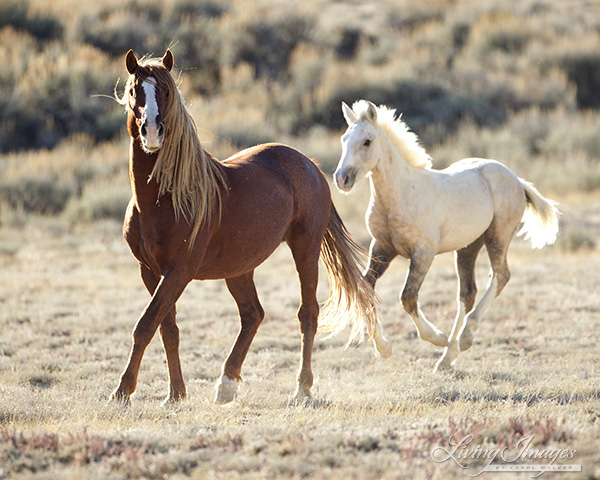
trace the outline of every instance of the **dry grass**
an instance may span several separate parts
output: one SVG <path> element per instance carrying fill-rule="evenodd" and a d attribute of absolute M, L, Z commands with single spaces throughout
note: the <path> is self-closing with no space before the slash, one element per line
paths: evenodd
<path fill-rule="evenodd" d="M 448 437 L 472 434 L 482 446 L 513 448 L 517 441 L 534 433 L 537 448 L 577 449 L 573 463 L 582 464 L 584 473 L 564 478 L 599 478 L 600 418 L 597 344 L 600 340 L 599 252 L 569 253 L 558 247 L 535 252 L 517 241 L 510 254 L 513 278 L 482 324 L 474 347 L 460 357 L 455 371 L 438 376 L 430 373 L 440 350 L 418 340 L 397 299 L 406 269 L 405 261 L 397 260 L 378 284 L 385 326 L 394 343 L 394 356 L 386 362 L 376 356 L 368 344 L 342 351 L 344 337 L 316 343 L 314 361 L 316 380 L 313 401 L 300 407 L 289 402 L 299 358 L 299 336 L 295 315 L 299 292 L 289 251 L 283 246 L 257 272 L 257 285 L 267 314 L 244 365 L 244 383 L 238 398 L 226 407 L 212 405 L 213 387 L 237 330 L 234 304 L 221 281 L 191 284 L 178 304 L 182 360 L 190 399 L 167 409 L 159 405 L 166 392 L 166 366 L 159 340 L 153 340 L 145 356 L 133 405 L 127 409 L 105 404 L 129 353 L 131 327 L 148 300 L 133 260 L 120 236 L 120 225 L 108 221 L 75 228 L 56 221 L 40 220 L 0 231 L 0 296 L 3 307 L 0 313 L 0 478 L 275 478 L 413 478 L 417 470 L 422 478 L 466 478 L 454 463 L 435 464 L 429 455 L 436 446 L 448 447 Z M 422 289 L 422 305 L 429 318 L 448 332 L 455 312 L 455 281 L 451 255 L 437 259 Z M 600 229 L 600 204 L 597 197 L 563 204 L 567 229 L 586 221 L 586 234 L 595 237 Z M 360 238 L 365 235 L 359 221 L 363 199 L 360 195 L 335 198 Z M 478 269 L 479 285 L 485 285 L 487 265 L 483 256 Z M 472 472 L 483 463 L 470 460 Z M 328 295 L 323 277 L 320 296 Z"/>

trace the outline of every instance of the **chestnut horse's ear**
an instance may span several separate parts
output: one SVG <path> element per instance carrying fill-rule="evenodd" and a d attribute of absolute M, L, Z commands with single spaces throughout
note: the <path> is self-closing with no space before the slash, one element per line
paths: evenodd
<path fill-rule="evenodd" d="M 133 75 L 137 70 L 139 66 L 137 57 L 135 56 L 134 51 L 130 49 L 126 55 L 126 66 L 129 73 L 129 74 Z"/>
<path fill-rule="evenodd" d="M 167 49 L 166 53 L 165 54 L 162 58 L 162 63 L 165 68 L 169 71 L 171 71 L 173 67 L 174 63 L 174 58 L 172 53 L 170 49 Z"/>

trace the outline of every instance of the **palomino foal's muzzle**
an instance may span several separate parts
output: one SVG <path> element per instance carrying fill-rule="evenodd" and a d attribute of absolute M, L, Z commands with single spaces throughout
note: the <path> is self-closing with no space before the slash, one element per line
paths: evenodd
<path fill-rule="evenodd" d="M 335 181 L 337 186 L 341 191 L 346 192 L 350 191 L 353 187 L 355 183 L 356 179 L 356 170 L 353 168 L 345 168 L 343 169 L 339 169 L 334 173 Z"/>

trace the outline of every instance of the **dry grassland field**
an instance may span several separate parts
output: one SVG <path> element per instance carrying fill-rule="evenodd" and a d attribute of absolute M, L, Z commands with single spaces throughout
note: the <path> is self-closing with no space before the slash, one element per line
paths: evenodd
<path fill-rule="evenodd" d="M 366 1 L 204 0 L 126 1 L 8 0 L 0 2 L 0 269 L 0 479 L 400 479 L 600 479 L 600 107 L 600 4 L 595 0 L 488 0 Z M 432 374 L 442 350 L 420 340 L 398 299 L 409 264 L 397 258 L 377 284 L 383 326 L 393 345 L 393 356 L 384 361 L 367 342 L 344 349 L 348 332 L 330 339 L 317 338 L 313 359 L 313 398 L 300 404 L 292 400 L 300 357 L 299 290 L 292 255 L 284 244 L 256 272 L 256 286 L 266 314 L 244 363 L 239 395 L 224 407 L 213 403 L 216 381 L 239 328 L 236 306 L 223 281 L 192 282 L 177 303 L 181 361 L 189 398 L 177 404 L 161 405 L 168 391 L 166 359 L 158 335 L 144 354 L 136 392 L 129 407 L 107 402 L 128 359 L 132 329 L 149 299 L 120 229 L 130 190 L 127 168 L 128 146 L 123 108 L 110 99 L 117 77 L 125 78 L 124 53 L 161 55 L 171 45 L 183 91 L 205 147 L 219 158 L 264 141 L 284 141 L 316 159 L 329 179 L 341 152 L 339 138 L 345 127 L 339 104 L 364 98 L 399 109 L 432 155 L 435 169 L 467 156 L 495 157 L 561 205 L 561 231 L 556 244 L 537 251 L 518 238 L 508 252 L 512 279 L 482 320 L 471 349 L 461 354 L 453 370 Z M 452 253 L 437 257 L 420 292 L 421 307 L 429 319 L 448 334 L 456 313 L 456 278 Z M 370 193 L 365 179 L 350 196 L 333 191 L 333 200 L 350 231 L 365 245 L 370 241 L 363 219 Z M 476 271 L 481 298 L 487 280 L 489 263 L 483 250 Z M 318 299 L 328 297 L 328 282 L 322 265 Z"/>
<path fill-rule="evenodd" d="M 14 229 L 1 229 L 0 253 L 1 268 L 0 413 L 0 477 L 23 478 L 466 478 L 480 471 L 490 460 L 468 458 L 460 461 L 469 470 L 463 470 L 452 460 L 435 464 L 431 453 L 437 446 L 452 451 L 449 443 L 473 435 L 472 450 L 506 448 L 506 459 L 517 456 L 519 440 L 533 436 L 529 449 L 574 451 L 572 460 L 556 459 L 555 464 L 581 464 L 581 473 L 543 474 L 549 478 L 599 478 L 600 422 L 598 343 L 600 339 L 600 256 L 597 252 L 567 253 L 558 247 L 535 252 L 517 241 L 509 254 L 514 277 L 480 327 L 474 347 L 460 357 L 453 372 L 433 375 L 431 370 L 441 350 L 417 339 L 413 325 L 398 303 L 398 294 L 407 266 L 399 259 L 380 281 L 381 312 L 395 351 L 389 360 L 379 358 L 368 343 L 343 351 L 344 337 L 315 343 L 314 370 L 317 378 L 312 401 L 299 406 L 291 402 L 299 356 L 299 335 L 295 314 L 298 304 L 298 290 L 293 263 L 287 247 L 282 247 L 256 271 L 258 290 L 267 314 L 252 345 L 243 369 L 244 384 L 234 403 L 224 406 L 213 405 L 214 385 L 238 327 L 235 305 L 221 280 L 191 284 L 178 303 L 182 358 L 189 399 L 175 406 L 160 406 L 167 390 L 166 364 L 159 339 L 155 338 L 144 357 L 137 391 L 129 408 L 106 404 L 128 354 L 131 328 L 147 300 L 134 261 L 120 236 L 120 226 L 112 221 L 72 228 L 42 220 Z M 437 259 L 422 291 L 422 309 L 447 332 L 455 313 L 455 278 L 450 254 Z M 591 207 L 563 206 L 566 218 L 585 218 L 596 233 L 600 230 L 600 200 Z M 492 478 L 523 478 L 527 473 L 483 473 Z M 487 264 L 484 256 L 478 271 L 480 285 L 487 277 Z M 545 464 L 549 458 L 519 463 Z M 327 295 L 327 281 L 322 278 L 322 295 Z"/>

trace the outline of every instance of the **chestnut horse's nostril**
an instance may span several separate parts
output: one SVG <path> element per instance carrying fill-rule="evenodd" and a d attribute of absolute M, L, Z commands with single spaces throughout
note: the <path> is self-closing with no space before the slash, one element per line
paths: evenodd
<path fill-rule="evenodd" d="M 147 126 L 147 121 L 145 121 L 142 126 L 140 132 L 142 136 L 146 136 L 147 135 L 147 131 L 146 124 Z"/>
<path fill-rule="evenodd" d="M 161 122 L 158 126 L 158 134 L 159 136 L 163 136 L 164 134 L 164 124 L 162 123 Z"/>

